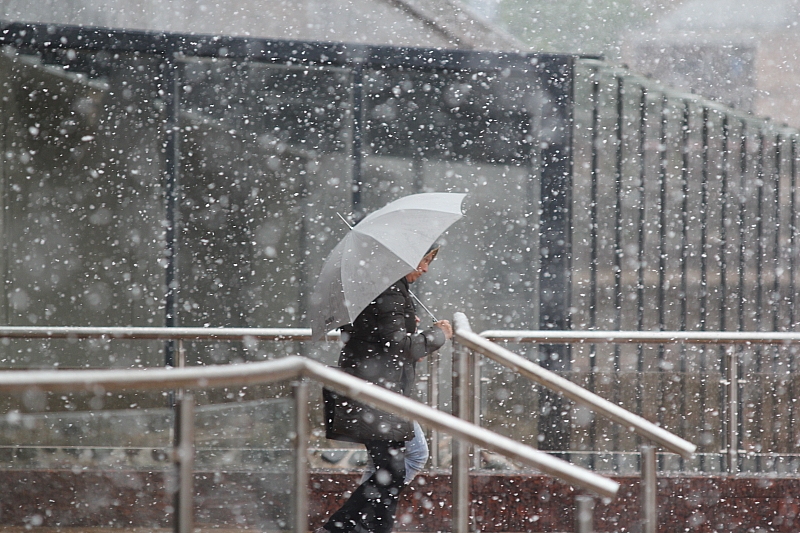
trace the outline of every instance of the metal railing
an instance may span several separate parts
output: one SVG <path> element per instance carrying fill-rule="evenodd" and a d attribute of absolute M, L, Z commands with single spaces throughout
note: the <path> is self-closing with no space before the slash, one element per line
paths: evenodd
<path fill-rule="evenodd" d="M 474 334 L 464 313 L 456 313 L 454 319 L 454 337 L 459 346 L 470 350 L 456 349 L 454 366 L 454 408 L 460 416 L 468 416 L 467 398 L 474 398 L 473 422 L 480 426 L 480 406 L 481 402 L 480 369 L 478 358 L 471 358 L 471 353 L 477 352 L 529 379 L 625 427 L 644 438 L 663 447 L 667 450 L 688 458 L 697 450 L 695 445 L 554 373 L 527 359 L 499 346 L 487 338 L 490 333 Z M 643 445 L 641 449 L 642 500 L 643 532 L 655 533 L 657 524 L 657 500 L 656 458 L 653 446 Z M 509 337 L 491 331 L 493 339 L 503 338 L 514 340 L 525 338 L 530 342 L 539 338 L 536 334 L 552 333 L 554 338 L 559 336 L 554 332 L 506 332 Z M 467 452 L 461 448 L 459 459 L 466 461 Z M 568 337 L 580 332 L 558 332 Z M 614 335 L 606 334 L 605 339 L 613 339 Z M 468 377 L 471 372 L 473 378 L 471 386 Z M 477 451 L 473 456 L 478 459 Z M 456 458 L 454 445 L 454 463 Z"/>
<path fill-rule="evenodd" d="M 0 338 L 33 339 L 105 339 L 128 340 L 181 340 L 212 341 L 216 340 L 237 341 L 259 340 L 264 341 L 311 341 L 311 328 L 222 328 L 188 327 L 84 327 L 59 326 L 51 327 L 0 326 Z M 332 340 L 339 340 L 339 332 L 332 331 L 327 336 Z"/>
<path fill-rule="evenodd" d="M 191 512 L 193 452 L 192 435 L 193 397 L 189 390 L 215 387 L 248 385 L 307 379 L 318 382 L 335 391 L 399 415 L 415 419 L 464 441 L 504 455 L 552 476 L 605 498 L 614 497 L 620 485 L 616 482 L 448 414 L 303 357 L 291 356 L 268 362 L 206 367 L 119 370 L 7 371 L 0 374 L 0 392 L 22 392 L 32 389 L 44 392 L 147 390 L 180 390 L 173 457 L 178 478 L 175 500 L 175 529 L 177 533 L 190 533 L 193 529 L 193 517 Z M 294 533 L 308 533 L 308 467 L 306 455 L 309 437 L 307 384 L 301 381 L 293 386 L 296 407 L 295 448 Z M 455 471 L 464 464 L 453 462 L 454 511 L 469 508 L 468 492 L 455 490 L 455 482 L 466 478 L 466 470 Z M 468 528 L 454 521 L 453 532 L 466 533 Z M 60 328 L 67 336 L 71 328 Z M 582 503 L 584 523 L 586 503 Z"/>
<path fill-rule="evenodd" d="M 488 340 L 518 343 L 611 344 L 692 344 L 723 345 L 762 345 L 785 346 L 800 344 L 800 333 L 740 331 L 735 332 L 685 331 L 582 331 L 486 330 L 479 335 Z M 736 474 L 739 470 L 739 457 L 742 452 L 738 447 L 739 439 L 739 386 L 743 381 L 740 377 L 740 358 L 737 350 L 727 350 L 726 374 L 722 382 L 726 389 L 727 404 L 726 413 L 727 436 L 724 450 L 727 474 Z"/>

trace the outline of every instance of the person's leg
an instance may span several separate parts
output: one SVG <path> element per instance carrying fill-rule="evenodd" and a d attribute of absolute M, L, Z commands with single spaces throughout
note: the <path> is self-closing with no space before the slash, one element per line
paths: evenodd
<path fill-rule="evenodd" d="M 407 486 L 424 467 L 429 457 L 429 449 L 425 435 L 419 423 L 414 420 L 414 439 L 406 441 L 405 464 L 406 471 L 405 480 Z"/>
<path fill-rule="evenodd" d="M 405 465 L 406 471 L 405 484 L 408 485 L 424 467 L 427 462 L 429 455 L 429 449 L 425 435 L 421 427 L 418 422 L 414 421 L 414 439 L 405 442 Z M 366 469 L 360 481 L 362 483 L 366 481 L 375 471 L 371 458 L 369 458 L 366 467 Z"/>
<path fill-rule="evenodd" d="M 374 474 L 361 484 L 342 507 L 333 514 L 323 528 L 332 533 L 390 533 L 393 526 L 398 497 L 404 485 L 405 473 L 404 442 L 373 441 L 365 444 L 376 470 Z"/>

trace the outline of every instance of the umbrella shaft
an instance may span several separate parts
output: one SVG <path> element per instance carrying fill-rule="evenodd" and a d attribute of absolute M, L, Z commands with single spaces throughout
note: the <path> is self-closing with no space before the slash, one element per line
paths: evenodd
<path fill-rule="evenodd" d="M 422 302 L 413 292 L 409 291 L 409 293 L 431 317 L 435 323 L 436 322 L 438 321 L 431 311 L 425 306 Z"/>

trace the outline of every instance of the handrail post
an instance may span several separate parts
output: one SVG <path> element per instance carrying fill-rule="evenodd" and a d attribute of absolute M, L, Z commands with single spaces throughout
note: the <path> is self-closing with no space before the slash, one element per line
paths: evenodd
<path fill-rule="evenodd" d="M 308 451 L 309 431 L 308 383 L 304 381 L 292 383 L 292 394 L 294 399 L 295 417 L 294 453 L 295 457 L 293 510 L 294 533 L 308 533 L 308 501 L 309 479 Z"/>
<path fill-rule="evenodd" d="M 460 439 L 453 438 L 452 445 L 452 496 L 453 500 L 452 515 L 452 533 L 468 533 L 469 529 L 469 461 L 467 444 Z M 469 349 L 462 344 L 453 341 L 453 356 L 452 405 L 453 415 L 459 418 L 468 420 L 469 396 L 468 388 L 469 384 Z"/>
<path fill-rule="evenodd" d="M 641 472 L 642 526 L 642 533 L 656 533 L 657 529 L 658 516 L 657 507 L 657 491 L 656 458 L 655 447 L 651 445 L 643 445 L 640 447 L 641 455 Z"/>
<path fill-rule="evenodd" d="M 594 503 L 594 498 L 588 495 L 579 495 L 575 497 L 575 519 L 576 533 L 594 533 L 593 523 Z"/>
<path fill-rule="evenodd" d="M 738 473 L 738 388 L 738 369 L 737 346 L 729 346 L 728 355 L 727 398 L 728 396 L 727 408 L 728 414 L 727 419 L 726 468 L 729 475 L 734 475 Z"/>
<path fill-rule="evenodd" d="M 481 405 L 482 401 L 481 396 L 481 363 L 482 359 L 478 353 L 473 350 L 469 350 L 469 366 L 471 370 L 471 385 L 472 405 L 471 407 L 472 423 L 479 427 L 481 426 Z M 476 445 L 472 445 L 472 454 L 473 458 L 472 465 L 474 469 L 481 469 L 480 447 Z"/>
<path fill-rule="evenodd" d="M 429 355 L 428 361 L 429 366 L 428 393 L 429 406 L 435 409 L 439 409 L 439 391 L 440 357 L 438 350 Z M 430 440 L 430 447 L 431 465 L 434 469 L 439 467 L 439 433 L 435 428 L 431 428 L 429 432 Z"/>
<path fill-rule="evenodd" d="M 179 394 L 175 411 L 175 423 L 173 461 L 176 467 L 177 480 L 174 501 L 175 514 L 174 519 L 174 533 L 193 533 L 194 526 L 193 513 L 194 442 L 194 399 L 192 393 Z"/>

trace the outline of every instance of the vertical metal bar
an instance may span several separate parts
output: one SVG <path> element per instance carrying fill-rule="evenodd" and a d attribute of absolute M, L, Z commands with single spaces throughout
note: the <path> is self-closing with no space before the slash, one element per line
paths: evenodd
<path fill-rule="evenodd" d="M 739 163 L 739 184 L 738 205 L 739 209 L 738 213 L 739 241 L 739 287 L 737 317 L 738 317 L 738 331 L 744 331 L 744 313 L 745 291 L 746 243 L 745 239 L 746 233 L 746 195 L 748 160 L 747 149 L 747 123 L 743 120 L 741 123 Z"/>
<path fill-rule="evenodd" d="M 427 402 L 430 407 L 438 410 L 439 400 L 439 362 L 440 356 L 438 351 L 430 354 L 427 359 L 428 369 L 427 392 Z M 430 457 L 431 467 L 435 468 L 439 466 L 438 447 L 438 431 L 430 427 L 427 432 L 430 448 Z"/>
<path fill-rule="evenodd" d="M 641 87 L 639 138 L 638 152 L 640 165 L 638 190 L 639 194 L 638 219 L 637 223 L 638 235 L 637 244 L 638 248 L 637 259 L 638 266 L 637 287 L 637 330 L 642 331 L 644 327 L 645 287 L 645 273 L 646 197 L 645 183 L 647 183 L 646 176 L 647 102 L 647 87 Z M 637 344 L 637 388 L 638 392 L 636 402 L 637 413 L 642 414 L 645 394 L 644 374 L 645 368 L 645 353 L 643 344 Z"/>
<path fill-rule="evenodd" d="M 797 241 L 797 209 L 796 205 L 797 187 L 796 159 L 797 155 L 796 147 L 797 143 L 797 135 L 791 135 L 790 141 L 790 234 L 789 269 L 790 274 L 789 281 L 789 290 L 790 298 L 789 317 L 790 331 L 794 331 L 795 327 L 795 313 L 796 299 L 795 284 L 796 266 L 795 257 Z M 794 359 L 794 352 L 790 350 L 790 366 L 789 370 L 792 374 L 795 370 Z"/>
<path fill-rule="evenodd" d="M 720 317 L 719 328 L 722 332 L 728 330 L 727 319 L 728 277 L 727 258 L 729 248 L 727 226 L 731 222 L 728 218 L 728 208 L 730 200 L 729 180 L 730 150 L 730 127 L 727 114 L 722 114 L 722 138 L 720 174 L 721 185 L 720 196 L 721 200 L 719 228 L 720 234 L 720 292 L 719 299 L 720 303 L 718 311 Z M 729 358 L 727 353 L 732 347 L 720 346 L 718 350 L 721 377 L 723 382 L 729 384 L 719 389 L 718 397 L 719 405 L 726 405 L 726 398 L 729 394 L 730 380 Z M 723 471 L 730 472 L 730 431 L 731 417 L 730 404 L 728 403 L 725 411 L 727 415 L 725 421 L 725 435 L 724 439 L 726 451 L 722 467 Z"/>
<path fill-rule="evenodd" d="M 773 244 L 774 248 L 773 263 L 773 283 L 771 300 L 773 317 L 772 326 L 772 331 L 780 331 L 780 310 L 781 294 L 780 289 L 781 269 L 781 233 L 782 229 L 781 208 L 781 174 L 782 170 L 781 157 L 782 136 L 779 132 L 775 137 L 773 142 L 774 154 L 773 180 L 774 188 L 773 201 L 775 212 L 774 223 L 770 225 L 770 231 L 774 231 Z M 777 375 L 780 352 L 780 348 L 776 346 L 772 348 L 773 353 L 772 372 Z M 779 419 L 778 404 L 773 403 L 773 419 Z M 775 449 L 774 442 L 772 449 Z"/>
<path fill-rule="evenodd" d="M 638 218 L 638 251 L 637 260 L 638 264 L 637 309 L 637 330 L 643 330 L 644 314 L 645 259 L 645 238 L 646 230 L 645 226 L 646 202 L 645 187 L 646 179 L 647 113 L 647 88 L 641 87 L 639 138 L 639 158 L 640 162 L 638 191 L 639 195 Z M 640 372 L 643 371 L 642 348 L 640 344 L 638 353 Z"/>
<path fill-rule="evenodd" d="M 543 119 L 559 125 L 557 136 L 542 132 L 538 152 L 541 171 L 539 217 L 539 247 L 540 267 L 538 271 L 539 295 L 539 328 L 543 330 L 570 330 L 572 283 L 572 192 L 573 168 L 574 60 L 554 57 L 541 59 L 537 65 L 543 86 L 548 96 L 542 103 L 541 111 Z M 542 450 L 567 451 L 569 447 L 571 429 L 569 419 L 560 414 L 570 408 L 563 398 L 545 389 L 540 389 L 540 401 L 542 405 L 549 404 L 552 408 L 539 416 L 539 432 L 543 439 L 539 445 Z M 570 344 L 539 344 L 540 364 L 553 372 L 570 370 Z"/>
<path fill-rule="evenodd" d="M 178 368 L 182 368 L 186 366 L 186 351 L 185 351 L 183 339 L 178 339 Z"/>
<path fill-rule="evenodd" d="M 468 446 L 464 441 L 454 438 L 452 444 L 452 493 L 453 497 L 452 528 L 452 533 L 467 533 L 469 529 L 469 467 Z M 469 360 L 468 348 L 459 343 L 454 343 L 453 354 L 453 396 L 452 403 L 453 415 L 459 418 L 468 420 L 469 400 L 468 396 Z"/>
<path fill-rule="evenodd" d="M 661 331 L 665 330 L 666 304 L 666 290 L 667 246 L 666 242 L 668 221 L 667 214 L 667 189 L 666 184 L 668 161 L 668 136 L 667 132 L 668 122 L 668 99 L 666 95 L 662 95 L 661 108 L 659 174 L 659 264 L 658 315 L 659 327 Z M 659 345 L 659 361 L 663 360 L 664 354 L 663 345 Z"/>
<path fill-rule="evenodd" d="M 592 105 L 591 156 L 591 182 L 590 215 L 591 233 L 590 252 L 589 329 L 594 330 L 597 326 L 597 299 L 598 285 L 597 281 L 598 261 L 597 251 L 598 247 L 598 190 L 599 168 L 599 153 L 598 146 L 600 125 L 599 114 L 600 105 L 599 101 L 600 85 L 599 78 L 600 74 L 599 69 L 595 69 L 593 75 L 591 99 Z M 596 375 L 597 349 L 596 344 L 591 344 L 589 350 L 589 362 L 590 368 L 588 387 L 592 392 L 596 392 L 595 379 Z M 596 435 L 597 424 L 596 417 L 592 417 L 589 427 L 589 445 L 591 450 L 596 450 Z M 591 452 L 588 467 L 594 470 L 596 454 Z"/>
<path fill-rule="evenodd" d="M 615 330 L 621 330 L 623 296 L 622 291 L 622 261 L 623 253 L 622 242 L 623 238 L 622 227 L 622 190 L 624 151 L 625 89 L 623 76 L 619 76 L 617 80 L 616 109 L 617 113 L 616 130 L 616 155 L 614 179 L 614 248 L 613 269 L 614 307 L 613 326 Z M 621 351 L 619 343 L 615 343 L 613 347 L 613 370 L 616 383 L 620 384 L 621 356 Z M 613 438 L 612 445 L 614 450 L 620 450 L 620 428 L 616 423 L 613 427 Z M 612 400 L 615 404 L 619 405 L 622 399 L 619 385 L 613 387 Z M 614 454 L 614 467 L 619 466 L 619 454 Z"/>
<path fill-rule="evenodd" d="M 620 330 L 621 326 L 622 286 L 622 182 L 624 149 L 624 100 L 625 90 L 623 76 L 618 76 L 617 81 L 617 111 L 616 134 L 616 156 L 614 180 L 615 179 L 614 242 L 614 330 Z M 614 343 L 614 370 L 616 374 L 620 371 L 620 344 Z"/>
<path fill-rule="evenodd" d="M 794 321 L 796 316 L 795 307 L 797 299 L 795 296 L 795 283 L 794 279 L 797 266 L 795 256 L 797 248 L 797 135 L 791 135 L 789 139 L 789 175 L 790 183 L 789 187 L 791 198 L 789 205 L 789 291 L 791 299 L 789 303 L 789 331 L 794 331 L 795 325 Z M 790 350 L 789 353 L 790 360 L 789 367 L 789 372 L 794 372 L 794 352 Z"/>
<path fill-rule="evenodd" d="M 790 200 L 789 204 L 790 214 L 790 222 L 789 271 L 789 331 L 795 331 L 795 307 L 797 303 L 797 297 L 795 290 L 796 262 L 795 263 L 797 224 L 797 211 L 796 148 L 796 134 L 791 134 L 790 139 L 789 153 L 790 175 Z M 795 426 L 794 420 L 796 412 L 795 403 L 790 403 L 790 413 L 787 426 L 788 434 L 794 436 Z M 796 370 L 795 355 L 794 349 L 790 348 L 789 355 L 788 370 L 790 374 L 794 374 Z M 795 398 L 794 380 L 787 380 L 788 398 Z M 792 446 L 789 451 L 794 452 L 796 447 Z"/>
<path fill-rule="evenodd" d="M 482 360 L 481 355 L 471 350 L 469 352 L 469 365 L 471 369 L 471 385 L 469 393 L 471 394 L 472 402 L 471 408 L 472 422 L 477 426 L 481 427 L 481 405 L 482 401 L 481 394 L 481 368 Z M 481 469 L 481 450 L 479 446 L 473 444 L 472 449 L 472 458 L 473 456 L 472 467 L 475 469 Z"/>
<path fill-rule="evenodd" d="M 710 145 L 709 108 L 705 106 L 702 109 L 701 144 L 701 191 L 700 214 L 700 266 L 699 327 L 700 331 L 706 331 L 708 318 L 708 263 L 707 258 L 709 250 L 708 227 L 707 229 L 709 202 L 709 159 Z M 708 369 L 707 358 L 707 347 L 701 346 L 699 352 L 700 390 L 699 388 L 700 422 L 704 427 L 706 423 L 707 385 L 708 381 L 705 375 Z M 706 471 L 706 454 L 699 454 L 700 471 Z"/>
<path fill-rule="evenodd" d="M 161 75 L 161 89 L 164 93 L 165 110 L 164 153 L 165 172 L 164 176 L 165 204 L 165 282 L 166 286 L 165 303 L 165 327 L 174 327 L 178 325 L 178 240 L 180 179 L 180 126 L 179 122 L 180 88 L 176 57 L 173 48 L 169 47 L 165 56 L 164 69 Z M 165 366 L 175 366 L 175 342 L 171 340 L 165 343 Z"/>
<path fill-rule="evenodd" d="M 291 384 L 294 401 L 295 419 L 294 454 L 295 458 L 293 512 L 294 533 L 308 533 L 308 511 L 309 505 L 308 498 L 309 482 L 308 447 L 310 428 L 309 430 L 308 382 L 302 381 Z"/>
<path fill-rule="evenodd" d="M 747 292 L 745 287 L 746 279 L 746 257 L 747 253 L 746 230 L 747 184 L 748 158 L 748 139 L 747 122 L 742 119 L 741 126 L 739 164 L 740 178 L 738 199 L 739 209 L 738 219 L 739 225 L 739 278 L 738 307 L 737 311 L 738 319 L 738 331 L 745 331 L 745 300 Z M 739 377 L 741 373 L 737 357 L 737 364 L 732 366 L 730 370 L 733 380 L 731 386 L 736 388 L 731 396 L 736 399 L 736 404 L 731 404 L 731 408 L 736 414 L 732 419 L 736 425 L 731 434 L 737 439 L 730 444 L 736 449 L 737 462 L 733 469 L 738 470 L 738 450 L 742 449 L 743 437 L 743 406 L 739 401 Z M 744 348 L 740 345 L 736 345 L 736 353 L 742 353 Z"/>
<path fill-rule="evenodd" d="M 10 278 L 10 259 L 9 254 L 12 238 L 9 226 L 9 221 L 11 217 L 9 195 L 10 186 L 7 166 L 9 162 L 7 157 L 1 157 L 0 162 L 0 234 L 3 238 L 0 244 L 0 266 L 3 283 L 7 283 Z M 9 141 L 9 122 L 13 120 L 13 113 L 12 102 L 16 102 L 16 83 L 5 83 L 3 90 L 3 98 L 0 98 L 0 153 L 6 154 Z M 2 315 L 5 324 L 11 324 L 11 312 L 10 291 L 5 289 L 0 297 L 2 304 Z"/>
<path fill-rule="evenodd" d="M 691 110 L 689 101 L 685 99 L 684 104 L 681 143 L 681 184 L 682 190 L 681 213 L 681 246 L 680 266 L 681 270 L 680 289 L 680 331 L 687 331 L 688 293 L 688 280 L 689 276 L 688 269 L 689 252 L 688 237 L 689 215 L 688 206 L 690 170 L 690 142 Z M 681 384 L 680 414 L 681 420 L 686 420 L 686 414 L 689 408 L 686 404 L 690 401 L 687 397 L 686 384 L 687 369 L 686 345 L 681 343 L 680 354 L 679 376 L 683 377 Z M 685 463 L 682 457 L 680 463 L 682 469 Z"/>
<path fill-rule="evenodd" d="M 597 271 L 598 261 L 597 254 L 598 232 L 598 223 L 597 214 L 599 166 L 599 152 L 598 148 L 600 124 L 599 119 L 599 71 L 595 70 L 592 85 L 591 101 L 592 105 L 591 148 L 591 174 L 590 213 L 591 235 L 590 250 L 589 325 L 590 329 L 595 329 L 597 318 Z M 590 364 L 593 369 L 595 363 L 595 345 L 591 346 Z"/>
<path fill-rule="evenodd" d="M 701 163 L 701 193 L 700 216 L 700 281 L 699 308 L 700 331 L 706 331 L 708 290 L 707 259 L 708 238 L 707 231 L 708 190 L 709 142 L 709 108 L 704 106 L 702 110 L 702 119 L 701 136 L 702 140 Z M 700 356 L 700 372 L 706 371 L 705 351 L 703 347 Z"/>
<path fill-rule="evenodd" d="M 765 178 L 764 171 L 764 161 L 765 153 L 764 147 L 766 139 L 763 129 L 760 128 L 758 138 L 758 148 L 756 166 L 756 180 L 755 184 L 757 192 L 757 211 L 755 219 L 757 252 L 756 259 L 756 274 L 755 319 L 757 331 L 762 331 L 763 322 L 762 303 L 764 294 L 763 281 L 762 277 L 763 275 L 764 259 L 766 255 L 764 239 L 763 207 L 764 197 L 764 182 Z M 762 373 L 762 349 L 757 346 L 755 364 L 756 362 L 755 373 Z"/>
<path fill-rule="evenodd" d="M 728 413 L 727 428 L 728 432 L 726 446 L 726 469 L 727 473 L 733 475 L 738 473 L 739 426 L 738 421 L 738 389 L 739 385 L 738 380 L 738 360 L 737 356 L 738 350 L 737 346 L 729 346 L 727 350 L 728 360 L 727 390 L 728 402 L 727 409 Z"/>
<path fill-rule="evenodd" d="M 440 354 L 437 350 L 429 356 L 428 360 L 429 368 L 428 391 L 429 406 L 435 409 L 439 409 L 439 390 L 440 368 Z M 439 468 L 439 434 L 437 430 L 432 428 L 429 433 L 431 462 L 431 467 L 435 468 Z"/>
<path fill-rule="evenodd" d="M 755 222 L 757 247 L 756 262 L 756 269 L 755 324 L 758 332 L 764 329 L 764 315 L 767 307 L 764 303 L 765 294 L 764 287 L 765 260 L 767 255 L 764 231 L 766 227 L 763 220 L 765 213 L 764 205 L 765 199 L 765 150 L 766 136 L 763 128 L 759 128 L 758 147 L 756 166 L 757 209 Z M 762 402 L 754 402 L 753 415 L 747 419 L 752 420 L 754 431 L 750 434 L 754 435 L 758 444 L 763 444 L 765 437 L 762 428 L 771 426 L 763 419 Z M 758 345 L 755 350 L 755 371 L 754 379 L 763 372 L 763 361 L 765 349 Z M 762 454 L 755 454 L 755 466 L 757 473 L 762 471 Z"/>
<path fill-rule="evenodd" d="M 194 399 L 192 393 L 185 393 L 178 396 L 175 414 L 174 447 L 173 460 L 176 467 L 177 481 L 177 488 L 174 499 L 175 516 L 174 521 L 174 533 L 193 533 L 194 526 L 193 511 L 194 439 Z"/>
<path fill-rule="evenodd" d="M 424 189 L 425 179 L 424 164 L 423 155 L 417 153 L 411 162 L 412 163 L 413 175 L 412 190 L 415 194 L 422 193 Z"/>
<path fill-rule="evenodd" d="M 651 445 L 642 445 L 640 448 L 641 453 L 642 499 L 642 533 L 656 533 L 658 520 L 657 509 L 657 488 L 656 465 L 656 458 L 655 447 Z"/>
<path fill-rule="evenodd" d="M 663 94 L 661 98 L 660 131 L 659 177 L 658 181 L 659 191 L 659 231 L 658 235 L 659 246 L 657 306 L 658 312 L 658 326 L 660 331 L 664 331 L 666 327 L 666 298 L 668 278 L 666 274 L 667 264 L 667 226 L 668 222 L 667 207 L 667 196 L 668 138 L 669 101 L 667 95 Z M 658 344 L 658 360 L 657 371 L 659 375 L 659 383 L 665 373 L 665 358 L 666 352 L 663 344 Z M 664 424 L 664 410 L 658 408 L 658 423 Z M 659 405 L 663 405 L 664 395 L 659 396 Z"/>
<path fill-rule="evenodd" d="M 362 171 L 361 167 L 362 159 L 362 142 L 363 126 L 362 122 L 363 102 L 363 64 L 359 61 L 354 65 L 352 74 L 353 78 L 352 110 L 353 116 L 352 163 L 352 198 L 354 217 L 354 222 L 358 222 L 363 216 L 362 200 L 361 196 L 362 184 Z"/>
<path fill-rule="evenodd" d="M 690 167 L 690 102 L 685 100 L 684 105 L 681 145 L 682 154 L 681 173 L 682 199 L 681 206 L 681 256 L 680 260 L 681 270 L 680 313 L 681 320 L 680 331 L 687 331 L 687 279 L 688 245 L 687 229 L 689 220 L 688 206 Z M 685 372 L 685 357 L 682 357 L 681 372 Z"/>
<path fill-rule="evenodd" d="M 593 522 L 594 507 L 595 503 L 593 497 L 586 495 L 579 495 L 575 497 L 575 505 L 576 533 L 594 533 Z"/>

